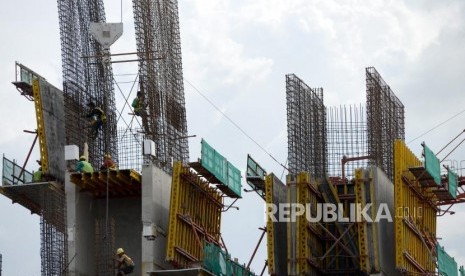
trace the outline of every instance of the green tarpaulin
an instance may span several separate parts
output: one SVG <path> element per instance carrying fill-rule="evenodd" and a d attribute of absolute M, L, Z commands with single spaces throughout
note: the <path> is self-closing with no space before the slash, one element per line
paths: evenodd
<path fill-rule="evenodd" d="M 444 248 L 440 246 L 439 242 L 437 245 L 438 272 L 439 270 L 440 275 L 451 276 L 458 276 L 458 269 L 456 261 L 444 251 Z"/>
<path fill-rule="evenodd" d="M 422 146 L 424 146 L 425 164 L 425 168 L 428 173 L 432 176 L 437 185 L 441 185 L 440 172 L 440 162 L 439 160 L 433 152 L 425 145 Z"/>

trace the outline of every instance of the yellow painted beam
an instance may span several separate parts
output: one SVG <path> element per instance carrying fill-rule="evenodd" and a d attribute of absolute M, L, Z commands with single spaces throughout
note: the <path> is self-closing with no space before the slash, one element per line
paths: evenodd
<path fill-rule="evenodd" d="M 267 216 L 267 244 L 268 266 L 268 273 L 271 275 L 275 273 L 274 266 L 274 232 L 273 221 L 269 218 L 271 217 Z M 273 176 L 268 174 L 265 178 L 265 200 L 266 204 L 273 204 Z M 269 210 L 266 211 L 269 212 Z"/>
<path fill-rule="evenodd" d="M 49 169 L 48 158 L 48 153 L 47 148 L 44 122 L 43 115 L 40 86 L 40 81 L 38 78 L 34 78 L 32 81 L 33 94 L 37 125 L 37 133 L 39 142 L 40 154 L 40 158 L 42 170 L 44 173 L 48 173 Z"/>

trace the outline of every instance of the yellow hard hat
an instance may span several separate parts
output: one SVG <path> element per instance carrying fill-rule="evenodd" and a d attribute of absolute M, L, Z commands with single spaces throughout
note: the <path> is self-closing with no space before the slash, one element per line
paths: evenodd
<path fill-rule="evenodd" d="M 80 155 L 80 160 L 86 160 L 86 158 L 83 154 L 81 157 Z"/>
<path fill-rule="evenodd" d="M 122 248 L 118 248 L 116 252 L 117 255 L 125 253 L 124 252 L 124 250 Z"/>
<path fill-rule="evenodd" d="M 105 158 L 111 159 L 111 155 L 109 154 L 105 154 L 104 157 Z"/>

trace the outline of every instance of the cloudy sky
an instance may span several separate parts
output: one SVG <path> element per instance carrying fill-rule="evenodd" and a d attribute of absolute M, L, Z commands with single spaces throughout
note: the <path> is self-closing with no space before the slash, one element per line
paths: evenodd
<path fill-rule="evenodd" d="M 406 139 L 410 148 L 419 156 L 421 151 L 420 142 L 424 141 L 436 152 L 464 129 L 465 109 L 465 1 L 392 1 L 228 0 L 182 0 L 179 6 L 188 127 L 190 133 L 198 136 L 190 141 L 191 160 L 200 156 L 200 137 L 204 138 L 244 172 L 247 152 L 251 154 L 264 168 L 281 176 L 282 168 L 205 100 L 200 93 L 206 96 L 250 136 L 283 164 L 287 158 L 285 74 L 294 73 L 312 87 L 323 87 L 326 106 L 365 103 L 365 67 L 374 66 L 406 107 Z M 0 150 L 8 158 L 23 162 L 34 137 L 22 131 L 36 129 L 33 104 L 20 96 L 11 83 L 15 80 L 14 61 L 20 61 L 61 89 L 61 57 L 57 7 L 55 1 L 15 0 L 3 4 L 0 10 L 0 102 L 1 121 Z M 0 252 L 3 256 L 3 275 L 40 275 L 39 218 L 20 206 L 0 196 Z M 240 209 L 228 211 L 224 216 L 223 234 L 230 252 L 242 262 L 247 262 L 261 233 L 257 228 L 264 225 L 263 204 L 260 198 L 253 194 L 246 194 L 238 205 Z M 465 207 L 454 206 L 455 215 L 447 215 L 439 219 L 438 236 L 448 252 L 455 257 L 459 264 L 465 265 L 465 251 L 461 232 L 465 225 Z M 126 32 L 112 48 L 113 53 L 136 51 L 131 3 L 125 0 L 123 4 L 123 21 Z M 128 94 L 136 72 L 134 64 L 117 64 L 114 69 L 123 94 Z M 120 22 L 120 2 L 107 0 L 106 5 L 108 22 Z M 456 150 L 448 159 L 457 161 L 455 167 L 465 166 L 465 144 Z M 252 266 L 259 273 L 266 257 L 264 243 Z M 37 169 L 32 161 L 27 169 Z M 38 159 L 37 148 L 32 160 Z M 410 143 L 424 132 L 428 133 Z"/>

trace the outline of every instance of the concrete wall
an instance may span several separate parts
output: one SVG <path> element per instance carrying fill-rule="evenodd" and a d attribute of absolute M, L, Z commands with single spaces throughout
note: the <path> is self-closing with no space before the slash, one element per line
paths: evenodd
<path fill-rule="evenodd" d="M 105 221 L 106 205 L 107 203 L 105 198 L 94 198 L 89 192 L 80 192 L 78 187 L 69 182 L 69 174 L 67 174 L 66 188 L 67 203 L 68 243 L 69 260 L 73 259 L 70 264 L 70 275 L 83 276 L 91 276 L 96 275 L 96 250 L 95 245 L 97 242 L 95 232 L 95 223 L 97 219 Z M 141 244 L 142 234 L 141 211 L 141 197 L 128 197 L 126 198 L 110 198 L 108 204 L 109 218 L 114 220 L 115 224 L 115 249 L 122 247 L 128 255 L 132 258 L 136 265 L 133 275 L 147 275 L 141 272 L 142 254 Z"/>
<path fill-rule="evenodd" d="M 69 181 L 69 173 L 66 173 L 65 188 L 67 204 L 68 247 L 68 258 L 70 263 L 69 268 L 70 276 L 96 275 L 95 270 L 94 230 L 94 221 L 92 213 L 93 205 L 93 200 L 91 195 L 87 193 L 79 192 L 79 188 Z"/>
<path fill-rule="evenodd" d="M 142 197 L 141 216 L 143 224 L 147 227 L 153 226 L 153 229 L 158 229 L 157 236 L 153 241 L 146 238 L 142 238 L 142 275 L 147 275 L 146 272 L 172 268 L 170 264 L 165 261 L 166 254 L 167 238 L 169 218 L 169 209 L 171 190 L 171 176 L 167 174 L 162 170 L 154 165 L 144 165 L 142 169 Z"/>
<path fill-rule="evenodd" d="M 108 202 L 109 218 L 113 218 L 115 222 L 115 248 L 122 247 L 134 261 L 136 265 L 133 275 L 147 275 L 146 271 L 151 271 L 172 268 L 170 264 L 165 262 L 169 212 L 169 208 L 171 188 L 171 177 L 159 168 L 153 165 L 145 165 L 142 170 L 142 197 L 112 198 Z M 70 276 L 90 276 L 96 275 L 95 236 L 95 220 L 104 219 L 106 210 L 106 198 L 95 198 L 88 192 L 80 192 L 78 187 L 69 181 L 69 173 L 67 173 L 65 184 L 67 201 L 68 247 L 70 265 Z M 156 238 L 152 241 L 142 236 L 142 227 L 144 225 L 153 225 L 154 229 L 158 229 Z"/>
<path fill-rule="evenodd" d="M 47 152 L 48 156 L 48 162 L 49 168 L 48 173 L 62 182 L 65 171 L 64 151 L 65 139 L 64 103 L 63 92 L 53 86 L 43 79 L 39 80 L 42 107 L 42 111 L 45 134 Z"/>
<path fill-rule="evenodd" d="M 287 228 L 288 224 L 285 222 L 273 222 L 274 232 L 274 245 L 275 271 L 275 275 L 288 275 L 287 270 L 288 263 L 287 250 Z M 287 186 L 279 180 L 280 179 L 273 174 L 271 174 L 273 178 L 273 202 L 277 207 L 281 203 L 287 203 Z M 276 215 L 276 219 L 280 220 L 279 219 L 279 207 Z"/>
<path fill-rule="evenodd" d="M 378 243 L 379 259 L 381 274 L 379 275 L 401 275 L 395 268 L 395 233 L 394 222 L 389 222 L 383 218 L 377 225 L 378 235 Z M 376 211 L 381 203 L 386 203 L 393 220 L 395 215 L 394 204 L 394 184 L 390 181 L 388 177 L 380 168 L 374 167 L 369 167 L 372 171 L 374 181 L 375 193 Z"/>

